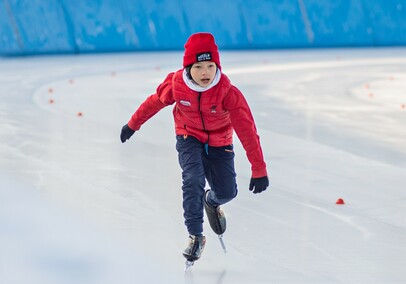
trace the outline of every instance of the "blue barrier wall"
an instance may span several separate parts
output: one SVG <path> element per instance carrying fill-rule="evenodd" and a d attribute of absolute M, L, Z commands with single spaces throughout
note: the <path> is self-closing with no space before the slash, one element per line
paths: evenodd
<path fill-rule="evenodd" d="M 76 0 L 2 0 L 0 4 L 0 55 L 14 55 L 56 53 L 86 53 L 91 52 L 182 49 L 187 37 L 193 32 L 204 31 L 213 32 L 221 49 L 251 49 L 347 46 L 373 46 L 406 45 L 406 0 L 299 0 L 295 1 L 281 0 L 266 1 L 262 0 L 212 0 L 198 1 L 176 0 L 96 0 L 89 1 Z"/>

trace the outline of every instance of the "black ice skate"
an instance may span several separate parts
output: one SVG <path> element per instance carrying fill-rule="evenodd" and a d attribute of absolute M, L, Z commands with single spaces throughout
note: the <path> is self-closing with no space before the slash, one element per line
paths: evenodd
<path fill-rule="evenodd" d="M 209 221 L 209 223 L 212 229 L 217 235 L 222 236 L 226 229 L 226 220 L 225 215 L 222 209 L 218 206 L 215 207 L 210 205 L 207 201 L 207 197 L 209 192 L 209 190 L 207 190 L 204 197 L 204 206 L 207 217 Z"/>
<path fill-rule="evenodd" d="M 189 238 L 189 242 L 187 248 L 184 250 L 183 255 L 186 259 L 186 266 L 185 270 L 187 271 L 189 270 L 191 266 L 193 266 L 194 262 L 200 258 L 202 253 L 205 246 L 206 239 L 205 236 L 196 236 L 190 235 Z"/>
<path fill-rule="evenodd" d="M 199 259 L 202 253 L 205 246 L 206 239 L 205 236 L 196 236 L 190 235 L 189 238 L 189 242 L 187 248 L 184 250 L 183 255 L 187 260 L 194 261 Z"/>

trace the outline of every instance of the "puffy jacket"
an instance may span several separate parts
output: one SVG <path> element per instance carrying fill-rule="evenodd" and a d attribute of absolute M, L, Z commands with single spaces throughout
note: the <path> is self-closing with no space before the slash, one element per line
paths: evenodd
<path fill-rule="evenodd" d="M 150 96 L 144 101 L 133 115 L 128 123 L 129 127 L 134 130 L 139 130 L 142 125 L 160 110 L 166 106 L 174 104 L 173 113 L 175 124 L 175 130 L 177 135 L 189 135 L 193 136 L 203 143 L 207 143 L 210 146 L 218 147 L 232 144 L 233 130 L 234 129 L 244 148 L 252 167 L 252 178 L 267 176 L 266 165 L 264 160 L 259 138 L 251 111 L 245 99 L 242 94 L 230 81 L 226 75 L 222 74 L 218 84 L 206 91 L 202 92 L 197 92 L 190 89 L 185 83 L 182 78 L 183 70 L 180 70 L 169 74 L 162 84 L 158 86 L 156 93 Z"/>

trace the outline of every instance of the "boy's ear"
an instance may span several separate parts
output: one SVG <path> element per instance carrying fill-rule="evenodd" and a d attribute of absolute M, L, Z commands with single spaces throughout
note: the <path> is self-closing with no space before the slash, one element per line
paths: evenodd
<path fill-rule="evenodd" d="M 191 71 L 190 73 L 193 64 L 185 67 L 186 73 L 188 79 L 192 80 Z"/>

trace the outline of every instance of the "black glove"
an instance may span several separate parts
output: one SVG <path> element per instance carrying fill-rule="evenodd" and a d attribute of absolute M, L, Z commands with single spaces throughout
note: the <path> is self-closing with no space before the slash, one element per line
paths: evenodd
<path fill-rule="evenodd" d="M 269 185 L 269 180 L 267 176 L 263 176 L 265 177 L 255 178 L 251 178 L 249 189 L 251 192 L 252 190 L 254 194 L 259 193 L 266 190 L 266 189 Z"/>
<path fill-rule="evenodd" d="M 127 124 L 123 126 L 121 132 L 120 138 L 122 143 L 126 142 L 126 140 L 128 140 L 135 132 L 135 131 L 131 129 L 128 125 L 129 124 Z"/>

